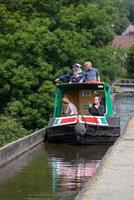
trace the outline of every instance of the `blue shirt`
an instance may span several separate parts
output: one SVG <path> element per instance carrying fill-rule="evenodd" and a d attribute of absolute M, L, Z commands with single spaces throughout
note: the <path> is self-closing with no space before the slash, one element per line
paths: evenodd
<path fill-rule="evenodd" d="M 84 82 L 89 82 L 90 81 L 97 80 L 99 75 L 99 73 L 97 69 L 96 68 L 93 68 L 89 69 L 83 72 L 84 80 Z"/>

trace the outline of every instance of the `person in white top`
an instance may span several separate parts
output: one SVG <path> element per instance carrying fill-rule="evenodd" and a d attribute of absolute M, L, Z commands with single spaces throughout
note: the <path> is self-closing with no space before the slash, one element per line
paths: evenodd
<path fill-rule="evenodd" d="M 75 105 L 71 102 L 69 100 L 67 97 L 63 97 L 62 102 L 67 105 L 66 109 L 64 113 L 64 116 L 69 116 L 77 114 L 77 109 Z"/>

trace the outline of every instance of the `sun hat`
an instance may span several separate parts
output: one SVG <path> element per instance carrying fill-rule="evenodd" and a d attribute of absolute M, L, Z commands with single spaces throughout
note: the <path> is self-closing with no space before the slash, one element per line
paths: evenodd
<path fill-rule="evenodd" d="M 80 68 L 81 66 L 79 63 L 75 63 L 73 66 L 73 68 Z"/>

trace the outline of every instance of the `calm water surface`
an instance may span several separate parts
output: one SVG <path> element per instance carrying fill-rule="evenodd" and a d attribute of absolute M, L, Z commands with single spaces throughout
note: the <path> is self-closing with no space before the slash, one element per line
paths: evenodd
<path fill-rule="evenodd" d="M 124 88 L 125 91 L 127 90 L 128 92 L 124 92 L 125 93 L 120 94 L 116 99 L 115 104 L 117 114 L 121 115 L 120 116 L 121 130 L 123 131 L 126 125 L 129 118 L 133 116 L 134 116 L 134 91 L 132 92 L 130 92 L 129 91 L 130 89 L 133 90 L 130 88 Z M 132 89 L 134 90 L 134 88 Z"/>
<path fill-rule="evenodd" d="M 99 164 L 101 159 L 104 155 L 106 151 L 109 147 L 108 145 L 102 145 L 98 146 L 96 145 L 78 146 L 66 145 L 62 145 L 46 144 L 48 145 L 41 144 L 29 152 L 24 154 L 16 160 L 12 162 L 8 165 L 0 169 L 0 199 L 3 200 L 53 200 L 69 200 L 73 199 L 86 181 L 90 177 L 94 174 Z"/>
<path fill-rule="evenodd" d="M 42 144 L 24 154 L 20 157 L 9 164 L 0 169 L 0 200 L 69 200 L 74 199 L 78 192 L 83 186 L 86 181 L 94 174 L 100 163 L 102 158 L 107 150 L 111 146 L 105 145 L 94 145 L 78 146 L 66 145 Z M 121 115 L 121 128 L 123 132 L 124 127 L 130 116 L 134 115 L 134 93 L 124 93 L 117 97 L 115 102 L 116 108 L 117 113 Z"/>

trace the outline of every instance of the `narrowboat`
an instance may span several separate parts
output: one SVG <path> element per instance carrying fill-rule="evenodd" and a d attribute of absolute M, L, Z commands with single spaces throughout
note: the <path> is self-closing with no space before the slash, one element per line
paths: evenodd
<path fill-rule="evenodd" d="M 45 138 L 48 142 L 55 143 L 83 144 L 98 144 L 111 143 L 115 142 L 120 135 L 120 117 L 116 115 L 113 104 L 113 100 L 111 92 L 111 88 L 110 85 L 104 82 L 97 82 L 93 83 L 70 83 L 58 84 L 56 90 L 55 100 L 54 105 L 54 113 L 52 118 L 50 118 L 48 125 L 46 128 L 46 133 Z M 103 116 L 94 116 L 89 113 L 89 102 L 93 103 L 95 95 L 99 95 L 101 98 L 105 108 L 105 112 Z M 65 107 L 63 104 L 62 100 L 65 95 L 68 99 L 76 106 L 78 113 L 70 116 L 65 116 L 63 115 Z"/>

